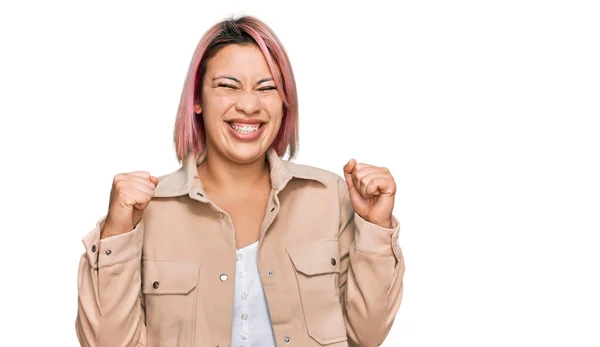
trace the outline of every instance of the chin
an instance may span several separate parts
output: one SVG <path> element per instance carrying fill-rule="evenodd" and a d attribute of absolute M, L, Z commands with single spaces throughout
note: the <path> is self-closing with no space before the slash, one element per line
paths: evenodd
<path fill-rule="evenodd" d="M 243 164 L 250 163 L 258 160 L 263 159 L 268 149 L 258 145 L 238 145 L 233 148 L 229 148 L 226 152 L 228 158 L 232 161 L 236 163 Z"/>

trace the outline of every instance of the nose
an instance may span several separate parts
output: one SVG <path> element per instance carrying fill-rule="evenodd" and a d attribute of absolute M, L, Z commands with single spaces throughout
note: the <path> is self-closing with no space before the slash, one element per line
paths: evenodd
<path fill-rule="evenodd" d="M 244 113 L 247 115 L 251 115 L 256 113 L 260 111 L 261 107 L 260 103 L 259 98 L 256 94 L 250 91 L 241 91 L 236 101 L 235 106 L 236 110 Z"/>

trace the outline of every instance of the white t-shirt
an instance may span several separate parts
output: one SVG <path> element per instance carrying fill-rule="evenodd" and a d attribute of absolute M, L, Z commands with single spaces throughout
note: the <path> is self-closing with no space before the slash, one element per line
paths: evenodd
<path fill-rule="evenodd" d="M 232 342 L 231 347 L 276 347 L 276 345 L 266 300 L 260 279 L 257 265 L 258 241 L 241 249 L 237 250 L 236 272 L 233 307 Z"/>

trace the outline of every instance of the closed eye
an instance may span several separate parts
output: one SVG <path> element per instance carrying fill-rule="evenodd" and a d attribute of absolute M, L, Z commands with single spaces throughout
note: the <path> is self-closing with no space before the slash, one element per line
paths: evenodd
<path fill-rule="evenodd" d="M 223 83 L 219 83 L 218 82 L 217 87 L 221 87 L 233 89 L 237 89 L 237 87 L 230 84 Z"/>
<path fill-rule="evenodd" d="M 278 89 L 274 86 L 266 86 L 268 87 L 263 87 L 257 90 L 259 90 L 260 91 L 265 91 L 274 90 Z"/>

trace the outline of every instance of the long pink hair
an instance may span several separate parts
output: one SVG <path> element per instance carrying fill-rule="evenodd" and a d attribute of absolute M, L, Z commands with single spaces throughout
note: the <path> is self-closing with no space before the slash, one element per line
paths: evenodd
<path fill-rule="evenodd" d="M 192 58 L 182 91 L 175 124 L 174 137 L 177 158 L 180 162 L 188 155 L 193 155 L 205 151 L 203 135 L 204 130 L 202 114 L 195 114 L 194 109 L 194 103 L 201 102 L 202 83 L 208 60 L 214 56 L 222 48 L 230 44 L 255 44 L 260 48 L 268 64 L 275 83 L 283 102 L 283 116 L 280 129 L 271 146 L 281 158 L 286 153 L 289 146 L 289 159 L 294 158 L 298 148 L 298 108 L 296 84 L 290 62 L 282 44 L 272 30 L 264 23 L 256 18 L 249 16 L 245 16 L 237 19 L 230 18 L 216 24 L 209 29 L 200 40 Z M 279 67 L 280 74 L 276 72 Z"/>

